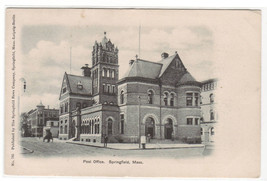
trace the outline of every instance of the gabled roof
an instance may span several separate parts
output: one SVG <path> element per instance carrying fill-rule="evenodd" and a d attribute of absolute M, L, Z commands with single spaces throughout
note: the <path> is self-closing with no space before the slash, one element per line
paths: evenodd
<path fill-rule="evenodd" d="M 177 84 L 178 85 L 196 85 L 200 86 L 201 83 L 197 81 L 196 80 L 187 70 L 181 77 Z"/>
<path fill-rule="evenodd" d="M 196 81 L 194 77 L 187 71 L 181 78 L 179 81 L 179 83 L 184 83 L 194 81 Z"/>
<path fill-rule="evenodd" d="M 157 78 L 160 72 L 162 65 L 162 64 L 154 62 L 152 62 L 140 59 L 136 59 L 128 71 L 127 73 L 126 71 L 125 77 L 142 77 L 146 78 L 155 79 Z"/>
<path fill-rule="evenodd" d="M 67 78 L 67 81 L 70 89 L 70 93 L 85 95 L 88 95 L 92 93 L 92 79 L 90 77 L 84 76 L 80 76 L 68 74 L 66 74 Z M 82 89 L 78 88 L 78 82 L 80 82 L 82 86 Z"/>
<path fill-rule="evenodd" d="M 176 56 L 178 54 L 174 54 L 174 55 L 168 57 L 164 59 L 163 59 L 160 61 L 158 62 L 162 64 L 162 68 L 159 75 L 160 78 L 165 71 Z"/>
<path fill-rule="evenodd" d="M 180 68 L 178 68 L 176 77 L 172 77 L 177 80 L 175 80 L 175 85 L 197 85 L 198 87 L 199 83 L 196 80 L 186 69 L 178 54 L 176 52 L 175 54 L 166 58 L 165 58 L 158 62 L 153 62 L 145 60 L 139 59 L 135 60 L 128 71 L 125 75 L 123 79 L 121 79 L 121 81 L 125 81 L 126 79 L 131 80 L 136 77 L 137 78 L 142 78 L 151 80 L 152 79 L 157 80 L 155 79 L 161 78 L 173 61 L 178 61 Z"/>

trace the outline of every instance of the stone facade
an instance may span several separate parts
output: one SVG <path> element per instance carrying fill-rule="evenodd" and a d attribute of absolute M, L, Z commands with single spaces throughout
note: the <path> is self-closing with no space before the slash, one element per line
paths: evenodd
<path fill-rule="evenodd" d="M 201 93 L 201 108 L 202 112 L 201 129 L 201 134 L 202 142 L 205 143 L 210 143 L 214 142 L 215 138 L 215 134 L 216 126 L 218 119 L 218 114 L 216 108 L 216 97 L 215 99 L 216 90 L 218 86 L 218 80 L 216 79 L 210 79 L 202 82 Z"/>
<path fill-rule="evenodd" d="M 87 63 L 83 68 L 83 76 L 76 76 L 65 73 L 63 80 L 60 96 L 61 111 L 59 124 L 60 128 L 59 135 L 59 139 L 71 139 L 88 142 L 103 142 L 104 135 L 108 135 L 109 142 L 138 142 L 141 135 L 149 136 L 153 139 L 175 139 L 200 138 L 200 120 L 201 116 L 200 101 L 200 94 L 201 84 L 194 79 L 185 67 L 177 53 L 169 57 L 167 53 L 162 53 L 162 60 L 158 62 L 153 62 L 137 58 L 129 62 L 129 69 L 124 78 L 118 80 L 119 71 L 118 58 L 118 48 L 107 39 L 105 34 L 103 40 L 94 44 L 92 54 L 92 67 L 88 67 Z"/>

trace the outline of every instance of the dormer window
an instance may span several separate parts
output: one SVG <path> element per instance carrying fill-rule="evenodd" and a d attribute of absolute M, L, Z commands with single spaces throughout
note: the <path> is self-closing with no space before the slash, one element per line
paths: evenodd
<path fill-rule="evenodd" d="M 83 86 L 80 80 L 77 85 L 78 90 L 79 89 L 83 89 Z"/>

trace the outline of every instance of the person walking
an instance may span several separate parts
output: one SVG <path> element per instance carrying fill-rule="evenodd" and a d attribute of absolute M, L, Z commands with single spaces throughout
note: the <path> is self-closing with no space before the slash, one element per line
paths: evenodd
<path fill-rule="evenodd" d="M 104 147 L 107 147 L 108 137 L 107 135 L 104 135 Z"/>

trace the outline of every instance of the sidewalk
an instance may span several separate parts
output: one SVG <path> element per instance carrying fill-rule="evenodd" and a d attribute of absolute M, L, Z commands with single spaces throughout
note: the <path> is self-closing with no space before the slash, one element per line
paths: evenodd
<path fill-rule="evenodd" d="M 205 145 L 201 144 L 163 144 L 149 143 L 145 145 L 146 149 L 150 149 L 148 150 L 155 149 L 173 149 L 190 148 L 200 148 L 204 149 L 205 147 Z M 139 150 L 139 144 L 133 143 L 108 143 L 106 148 L 110 149 L 123 150 Z M 88 146 L 103 148 L 104 148 L 103 143 L 94 143 L 75 141 L 66 141 L 66 143 L 73 144 Z M 141 148 L 142 150 L 142 146 L 141 144 Z"/>

